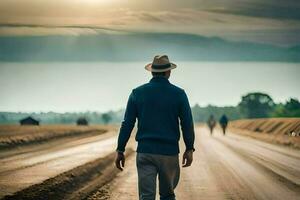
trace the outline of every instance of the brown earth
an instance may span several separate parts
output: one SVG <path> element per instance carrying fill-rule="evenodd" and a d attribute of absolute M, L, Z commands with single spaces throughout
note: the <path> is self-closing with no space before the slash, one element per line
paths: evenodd
<path fill-rule="evenodd" d="M 298 148 L 300 148 L 300 118 L 267 118 L 265 119 L 246 119 L 238 120 L 230 122 L 230 126 L 229 127 L 232 132 L 258 139 L 268 142 L 280 144 Z M 294 137 L 293 135 L 294 132 Z"/>
<path fill-rule="evenodd" d="M 73 136 L 86 135 L 97 135 L 106 132 L 108 128 L 107 126 L 96 125 L 92 126 L 87 126 L 65 125 L 48 125 L 34 126 L 26 125 L 28 126 L 12 125 L 0 125 L 0 149 L 3 149 L 17 146 L 30 144 L 35 143 L 45 142 L 51 140 L 55 140 L 61 138 Z"/>
<path fill-rule="evenodd" d="M 33 200 L 31 199 L 38 200 L 53 199 L 57 200 L 62 199 L 83 199 L 87 198 L 90 194 L 100 187 L 112 180 L 116 175 L 119 171 L 113 165 L 115 157 L 115 153 L 111 153 L 103 158 L 100 158 L 93 161 L 77 167 L 71 170 L 49 179 L 39 184 L 33 185 L 27 188 L 12 195 L 5 196 L 3 199 L 20 200 Z M 130 149 L 125 156 L 128 156 L 134 151 Z"/>
<path fill-rule="evenodd" d="M 83 134 L 61 137 L 43 142 L 35 142 L 24 145 L 17 145 L 13 148 L 9 148 L 1 149 L 0 154 L 0 198 L 12 194 L 36 184 L 42 183 L 44 181 L 74 168 L 80 166 L 97 159 L 102 158 L 111 153 L 115 149 L 116 135 L 116 127 L 113 126 L 103 127 L 106 132 L 102 133 L 104 131 L 94 131 L 93 135 L 87 134 Z"/>

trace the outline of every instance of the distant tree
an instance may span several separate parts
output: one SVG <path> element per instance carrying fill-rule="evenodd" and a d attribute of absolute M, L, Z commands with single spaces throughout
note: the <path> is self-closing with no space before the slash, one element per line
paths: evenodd
<path fill-rule="evenodd" d="M 292 98 L 289 100 L 284 104 L 280 104 L 276 105 L 276 107 L 274 111 L 272 116 L 277 117 L 300 117 L 300 103 L 298 99 Z"/>
<path fill-rule="evenodd" d="M 207 118 L 212 114 L 218 119 L 219 118 L 224 114 L 225 114 L 232 120 L 234 120 L 242 118 L 242 116 L 237 106 L 232 106 L 221 107 L 210 105 L 203 107 L 202 107 L 197 104 L 196 105 L 192 107 L 193 118 L 195 122 L 206 122 Z"/>
<path fill-rule="evenodd" d="M 105 124 L 108 124 L 112 119 L 111 115 L 109 113 L 106 113 L 102 114 L 102 119 Z"/>
<path fill-rule="evenodd" d="M 286 111 L 283 103 L 278 103 L 280 104 L 276 104 L 274 109 L 271 115 L 271 117 L 285 117 L 286 115 Z"/>
<path fill-rule="evenodd" d="M 5 115 L 4 114 L 0 114 L 0 124 L 5 123 L 7 123 L 7 119 Z"/>
<path fill-rule="evenodd" d="M 257 92 L 255 93 L 250 93 L 244 96 L 242 96 L 242 99 L 238 106 L 241 112 L 245 117 L 250 118 L 262 118 L 269 117 L 271 112 L 274 108 L 275 104 L 272 98 L 267 94 Z"/>
<path fill-rule="evenodd" d="M 289 111 L 293 111 L 298 110 L 300 109 L 300 103 L 298 99 L 292 98 L 285 104 L 285 109 Z"/>

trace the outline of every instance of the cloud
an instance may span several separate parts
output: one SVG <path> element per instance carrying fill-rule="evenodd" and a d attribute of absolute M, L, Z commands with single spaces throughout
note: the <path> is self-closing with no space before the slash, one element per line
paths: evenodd
<path fill-rule="evenodd" d="M 234 0 L 235 4 L 228 4 L 230 3 L 219 4 L 223 6 L 212 6 L 204 10 L 212 12 L 228 14 L 242 15 L 246 16 L 266 18 L 279 19 L 300 20 L 300 2 L 297 0 L 275 1 L 276 0 L 248 0 L 242 1 Z"/>
<path fill-rule="evenodd" d="M 22 36 L 26 35 L 31 36 L 55 35 L 72 35 L 76 36 L 83 35 L 93 35 L 102 33 L 107 34 L 123 34 L 127 32 L 125 31 L 115 29 L 105 28 L 97 26 L 71 25 L 49 25 L 27 24 L 0 24 L 0 36 Z"/>
<path fill-rule="evenodd" d="M 153 22 L 164 22 L 164 19 L 160 17 L 157 17 L 155 14 L 144 12 L 139 15 L 140 20 L 143 20 Z"/>
<path fill-rule="evenodd" d="M 108 30 L 119 32 L 133 31 L 189 33 L 210 36 L 217 36 L 235 40 L 256 40 L 260 42 L 264 42 L 279 44 L 283 44 L 286 37 L 293 35 L 293 42 L 300 41 L 300 37 L 297 38 L 294 33 L 300 31 L 300 6 L 297 0 L 288 0 L 284 1 L 270 0 L 188 0 L 184 1 L 178 0 L 153 1 L 139 0 L 132 0 L 126 1 L 116 0 L 108 6 L 97 4 L 87 4 L 82 1 L 61 0 L 57 5 L 50 1 L 46 1 L 42 3 L 36 0 L 26 0 L 27 4 L 19 0 L 2 0 L 0 4 L 0 35 L 20 35 L 24 34 L 28 35 L 65 34 L 79 35 L 86 34 L 96 34 L 103 31 Z M 291 40 L 286 38 L 287 43 L 291 45 Z M 5 2 L 14 2 L 7 4 L 2 4 Z M 270 40 L 267 35 L 272 35 Z"/>
<path fill-rule="evenodd" d="M 83 35 L 97 34 L 97 32 L 92 29 L 72 28 L 58 28 L 50 27 L 52 28 L 38 27 L 34 27 L 34 28 L 29 26 L 9 27 L 2 26 L 1 28 L 0 26 L 0 36 L 33 36 L 52 35 L 72 35 L 76 36 Z"/>

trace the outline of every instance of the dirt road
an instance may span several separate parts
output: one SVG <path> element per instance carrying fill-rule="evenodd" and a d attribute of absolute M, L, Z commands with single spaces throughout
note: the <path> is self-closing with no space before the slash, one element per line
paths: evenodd
<path fill-rule="evenodd" d="M 0 153 L 0 197 L 14 193 L 35 184 L 43 182 L 45 180 L 50 178 L 93 160 L 103 157 L 114 151 L 116 140 L 116 136 L 115 131 L 112 131 L 99 136 L 85 137 L 79 139 L 73 140 L 66 139 L 45 144 L 27 147 L 20 149 L 14 149 L 13 151 L 3 152 Z"/>
<path fill-rule="evenodd" d="M 88 194 L 90 200 L 132 200 L 137 199 L 137 182 L 135 162 L 135 153 L 127 158 L 125 170 L 116 176 L 117 171 L 113 164 L 114 156 L 113 152 L 116 144 L 116 130 L 102 135 L 69 140 L 65 139 L 52 143 L 26 147 L 5 152 L 0 152 L 0 197 L 22 190 L 17 196 L 13 196 L 9 199 L 21 199 L 30 192 L 28 199 L 42 199 L 48 195 L 52 195 L 57 199 L 85 199 Z M 196 133 L 195 152 L 193 165 L 188 168 L 181 169 L 181 179 L 176 190 L 177 200 L 226 199 L 300 199 L 300 151 L 298 150 L 270 144 L 234 134 L 222 135 L 217 129 L 211 137 L 205 127 L 196 127 Z M 129 145 L 134 148 L 132 139 Z M 183 143 L 180 149 L 184 149 Z"/>
<path fill-rule="evenodd" d="M 229 133 L 225 138 L 219 131 L 215 131 L 214 135 L 210 136 L 207 129 L 199 126 L 196 130 L 196 151 L 194 157 L 194 164 L 189 168 L 181 169 L 181 180 L 176 190 L 177 200 L 226 199 L 287 199 L 292 200 L 300 199 L 300 151 L 266 143 Z M 94 194 L 90 199 L 103 199 L 120 200 L 137 199 L 137 190 L 135 160 L 135 156 L 133 156 L 126 161 L 126 170 L 119 174 L 117 178 Z"/>

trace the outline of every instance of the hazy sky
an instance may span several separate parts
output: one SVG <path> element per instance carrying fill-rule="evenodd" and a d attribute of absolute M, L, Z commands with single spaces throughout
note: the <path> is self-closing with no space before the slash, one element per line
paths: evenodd
<path fill-rule="evenodd" d="M 33 64 L 29 63 L 1 63 L 0 68 L 0 111 L 55 111 L 59 112 L 72 111 L 106 111 L 111 109 L 116 110 L 125 107 L 128 96 L 132 89 L 144 83 L 148 82 L 151 76 L 144 68 L 145 63 L 37 63 Z M 300 98 L 300 92 L 299 88 L 300 82 L 299 76 L 300 72 L 299 64 L 277 63 L 211 63 L 194 62 L 190 63 L 177 62 L 178 68 L 172 71 L 171 82 L 185 89 L 190 99 L 191 105 L 198 103 L 203 106 L 210 104 L 222 106 L 225 105 L 236 105 L 240 100 L 242 95 L 252 92 L 258 91 L 267 93 L 273 98 L 275 102 L 284 102 L 291 97 Z"/>
<path fill-rule="evenodd" d="M 80 35 L 104 33 L 111 34 L 124 34 L 128 32 L 164 32 L 189 33 L 207 36 L 216 36 L 231 40 L 252 41 L 287 46 L 300 45 L 300 0 L 133 0 L 0 0 L 0 36 Z M 106 111 L 110 109 L 117 109 L 125 107 L 128 95 L 133 88 L 150 80 L 150 75 L 143 69 L 144 63 L 0 63 L 0 111 L 87 111 Z M 292 96 L 300 99 L 299 80 L 300 69 L 299 64 L 275 63 L 199 63 L 180 63 L 172 76 L 171 81 L 186 89 L 192 105 L 196 103 L 203 105 L 211 104 L 218 105 L 235 105 L 239 102 L 241 95 L 254 91 L 268 92 L 276 102 L 283 102 Z"/>
<path fill-rule="evenodd" d="M 294 0 L 184 0 L 186 1 L 178 0 L 103 0 L 0 0 L 0 35 L 30 35 L 65 34 L 97 34 L 96 27 L 108 30 L 137 31 L 162 32 L 171 32 L 190 33 L 211 36 L 217 36 L 233 40 L 246 40 L 271 43 L 282 45 L 291 45 L 300 44 L 300 0 Z"/>

